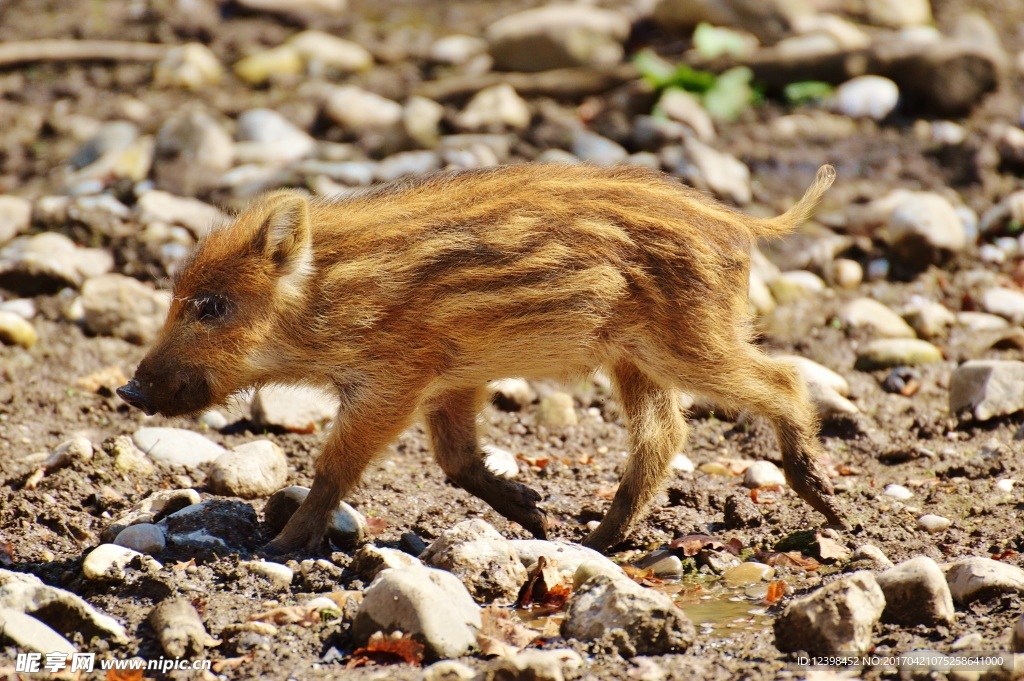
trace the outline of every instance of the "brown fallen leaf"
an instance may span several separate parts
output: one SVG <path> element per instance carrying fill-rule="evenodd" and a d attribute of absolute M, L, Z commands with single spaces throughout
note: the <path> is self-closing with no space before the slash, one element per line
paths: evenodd
<path fill-rule="evenodd" d="M 775 493 L 782 493 L 781 486 L 776 485 L 774 486 L 768 486 L 760 488 L 754 488 L 750 490 L 750 497 L 753 503 L 763 505 L 770 505 L 776 503 Z"/>
<path fill-rule="evenodd" d="M 758 560 L 773 567 L 785 567 L 807 571 L 813 571 L 818 569 L 821 565 L 817 560 L 811 557 L 803 556 L 799 551 L 792 551 L 788 552 L 759 552 L 757 555 Z"/>
<path fill-rule="evenodd" d="M 388 636 L 381 632 L 375 632 L 369 639 L 366 646 L 355 650 L 346 667 L 350 669 L 374 665 L 408 664 L 414 666 L 421 666 L 424 654 L 424 645 L 401 632 L 397 631 Z"/>
<path fill-rule="evenodd" d="M 172 567 L 173 570 L 177 572 L 185 572 L 188 568 L 196 566 L 195 559 L 191 558 L 187 561 L 180 561 L 176 562 Z"/>
<path fill-rule="evenodd" d="M 106 674 L 106 681 L 140 681 L 143 679 L 145 670 L 141 668 L 135 669 L 125 668 L 127 669 L 121 669 L 109 668 Z"/>
<path fill-rule="evenodd" d="M 991 554 L 990 559 L 1000 561 L 1017 556 L 1016 552 L 1010 549 L 1007 549 L 999 553 Z"/>
<path fill-rule="evenodd" d="M 765 598 L 767 603 L 771 604 L 776 602 L 784 596 L 787 584 L 784 580 L 774 580 L 769 583 Z"/>
<path fill-rule="evenodd" d="M 816 537 L 818 548 L 819 557 L 823 560 L 842 560 L 850 556 L 852 552 L 845 546 L 831 538 L 818 533 Z"/>
<path fill-rule="evenodd" d="M 664 581 L 654 576 L 653 569 L 643 569 L 631 564 L 625 564 L 621 566 L 628 577 L 633 581 L 644 586 L 655 586 L 663 583 Z"/>
<path fill-rule="evenodd" d="M 477 642 L 483 656 L 488 657 L 511 657 L 538 638 L 541 633 L 526 626 L 509 609 L 497 606 L 487 606 L 481 610 L 482 627 L 477 634 Z"/>
<path fill-rule="evenodd" d="M 298 605 L 282 606 L 249 616 L 246 621 L 257 621 L 268 622 L 276 625 L 297 624 L 301 626 L 308 626 L 320 622 L 321 618 L 317 610 Z"/>
<path fill-rule="evenodd" d="M 105 396 L 112 396 L 117 388 L 128 382 L 128 379 L 121 368 L 117 366 L 110 366 L 79 378 L 75 382 L 75 386 L 92 393 L 99 393 Z"/>
<path fill-rule="evenodd" d="M 551 458 L 545 457 L 528 457 L 522 454 L 517 454 L 516 458 L 529 466 L 537 468 L 545 468 L 549 463 Z"/>
<path fill-rule="evenodd" d="M 609 501 L 613 499 L 618 489 L 618 484 L 614 485 L 605 485 L 598 487 L 595 493 L 596 498 Z"/>
<path fill-rule="evenodd" d="M 526 608 L 534 604 L 555 609 L 562 609 L 571 591 L 571 587 L 566 584 L 557 566 L 557 561 L 540 556 L 536 567 L 528 576 L 527 581 L 520 590 L 516 603 L 516 607 Z"/>
<path fill-rule="evenodd" d="M 388 526 L 388 522 L 386 519 L 379 517 L 367 517 L 366 519 L 369 532 L 372 535 L 378 535 L 384 532 Z"/>
<path fill-rule="evenodd" d="M 682 551 L 683 555 L 689 557 L 697 555 L 701 550 L 706 549 L 717 551 L 727 551 L 737 555 L 741 546 L 739 541 L 735 539 L 731 540 L 727 543 L 716 537 L 700 534 L 692 534 L 680 537 L 672 541 L 669 545 L 671 549 Z"/>

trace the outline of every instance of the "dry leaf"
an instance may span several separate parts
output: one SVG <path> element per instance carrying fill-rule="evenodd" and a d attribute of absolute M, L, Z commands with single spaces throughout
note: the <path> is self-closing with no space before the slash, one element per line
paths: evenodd
<path fill-rule="evenodd" d="M 511 657 L 538 638 L 541 634 L 523 624 L 509 609 L 496 606 L 487 606 L 481 610 L 482 626 L 477 635 L 477 641 L 483 655 L 487 657 Z"/>
<path fill-rule="evenodd" d="M 1010 549 L 1007 549 L 999 553 L 991 554 L 991 559 L 994 560 L 1000 561 L 1017 556 L 1016 552 Z"/>
<path fill-rule="evenodd" d="M 767 603 L 771 604 L 776 602 L 784 596 L 787 585 L 784 580 L 774 580 L 769 583 L 765 598 Z"/>
<path fill-rule="evenodd" d="M 244 664 L 251 662 L 253 658 L 250 656 L 239 656 L 241 657 L 227 658 L 213 661 L 211 665 L 211 670 L 216 674 L 220 674 L 226 671 L 231 671 L 239 668 Z"/>
<path fill-rule="evenodd" d="M 706 549 L 718 551 L 727 551 L 734 554 L 738 554 L 740 546 L 740 542 L 735 539 L 731 540 L 727 543 L 716 537 L 700 534 L 692 534 L 681 537 L 674 540 L 670 543 L 670 548 L 682 551 L 683 555 L 688 557 L 697 555 L 701 550 Z"/>
<path fill-rule="evenodd" d="M 517 598 L 516 607 L 528 607 L 534 604 L 549 608 L 562 609 L 572 589 L 565 584 L 562 576 L 557 567 L 557 561 L 551 560 L 544 556 L 539 556 L 537 567 L 530 573 L 526 582 L 520 590 Z"/>
<path fill-rule="evenodd" d="M 179 561 L 175 563 L 172 569 L 177 572 L 182 572 L 186 571 L 190 567 L 196 567 L 195 558 L 191 558 L 187 561 Z"/>
<path fill-rule="evenodd" d="M 378 517 L 367 517 L 366 519 L 369 532 L 372 535 L 378 535 L 385 531 L 388 526 L 388 522 L 386 519 Z"/>
<path fill-rule="evenodd" d="M 0 544 L 0 565 L 5 565 L 9 566 L 14 564 L 14 551 L 12 542 L 4 542 Z"/>
<path fill-rule="evenodd" d="M 776 503 L 775 494 L 783 492 L 780 486 L 766 486 L 768 487 L 756 488 L 750 489 L 750 498 L 754 504 L 769 505 Z M 767 491 L 767 496 L 764 495 Z"/>
<path fill-rule="evenodd" d="M 529 457 L 517 453 L 516 458 L 531 467 L 542 468 L 546 467 L 550 461 L 550 457 Z"/>
<path fill-rule="evenodd" d="M 128 382 L 128 378 L 120 367 L 116 366 L 110 366 L 83 377 L 76 380 L 75 386 L 92 393 L 98 393 L 108 396 L 112 396 L 117 388 Z"/>
<path fill-rule="evenodd" d="M 374 633 L 368 641 L 366 647 L 355 650 L 346 668 L 355 668 L 374 665 L 407 664 L 415 666 L 421 666 L 424 653 L 424 645 L 408 636 L 397 631 L 389 636 L 381 632 Z"/>
<path fill-rule="evenodd" d="M 106 674 L 106 681 L 140 681 L 143 679 L 145 670 L 141 668 L 135 669 L 121 669 L 109 668 Z"/>
<path fill-rule="evenodd" d="M 769 552 L 759 553 L 757 557 L 762 562 L 773 567 L 786 567 L 800 570 L 811 571 L 817 570 L 821 565 L 815 558 L 803 556 L 799 551 L 783 552 Z"/>
<path fill-rule="evenodd" d="M 249 616 L 246 621 L 259 621 L 268 622 L 276 625 L 297 624 L 305 627 L 321 621 L 318 611 L 305 606 L 294 605 L 279 607 Z"/>
<path fill-rule="evenodd" d="M 609 486 L 607 485 L 598 487 L 595 493 L 595 495 L 598 499 L 611 501 L 614 497 L 618 489 L 618 484 Z"/>
<path fill-rule="evenodd" d="M 862 474 L 862 470 L 844 464 L 840 464 L 835 467 L 835 473 L 840 476 L 853 476 Z"/>
<path fill-rule="evenodd" d="M 823 560 L 842 560 L 850 556 L 851 552 L 847 547 L 830 538 L 819 533 L 816 535 L 819 557 Z"/>

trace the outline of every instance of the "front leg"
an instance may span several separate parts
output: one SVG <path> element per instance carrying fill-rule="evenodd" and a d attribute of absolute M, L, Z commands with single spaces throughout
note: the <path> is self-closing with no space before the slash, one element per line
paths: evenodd
<path fill-rule="evenodd" d="M 314 481 L 308 495 L 278 535 L 264 547 L 264 551 L 273 554 L 285 554 L 304 550 L 310 554 L 318 551 L 331 516 L 340 502 L 357 484 L 364 470 L 378 453 L 401 433 L 411 422 L 415 413 L 415 390 L 410 386 L 400 396 L 390 392 L 367 392 L 355 400 L 344 401 L 316 464 Z"/>

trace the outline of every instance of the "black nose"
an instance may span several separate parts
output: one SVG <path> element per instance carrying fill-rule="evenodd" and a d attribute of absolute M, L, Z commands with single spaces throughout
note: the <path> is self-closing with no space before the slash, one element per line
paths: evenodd
<path fill-rule="evenodd" d="M 130 405 L 139 409 L 149 415 L 153 415 L 155 410 L 141 391 L 136 379 L 132 379 L 129 383 L 121 387 L 116 390 L 117 395 Z"/>

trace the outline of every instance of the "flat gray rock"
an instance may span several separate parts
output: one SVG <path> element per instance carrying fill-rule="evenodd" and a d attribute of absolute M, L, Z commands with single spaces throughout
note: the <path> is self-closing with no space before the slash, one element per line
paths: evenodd
<path fill-rule="evenodd" d="M 135 443 L 148 457 L 155 461 L 169 465 L 177 465 L 194 468 L 214 461 L 227 451 L 222 447 L 196 432 L 179 428 L 157 427 L 145 427 L 135 431 L 132 437 Z"/>

